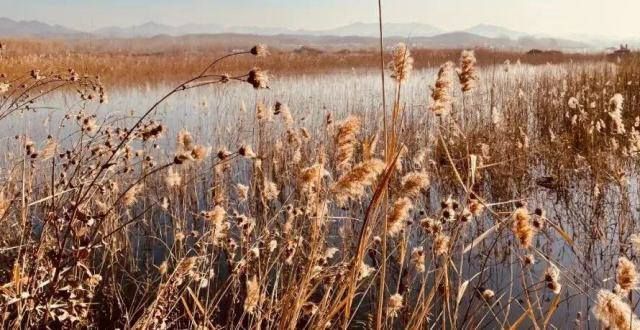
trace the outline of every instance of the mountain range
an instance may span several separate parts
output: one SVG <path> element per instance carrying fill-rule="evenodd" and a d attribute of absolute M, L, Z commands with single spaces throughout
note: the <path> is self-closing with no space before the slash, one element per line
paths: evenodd
<path fill-rule="evenodd" d="M 266 36 L 280 36 L 299 37 L 303 36 L 313 37 L 352 37 L 377 38 L 379 31 L 378 23 L 355 23 L 331 29 L 321 30 L 298 30 L 283 28 L 270 28 L 246 26 L 225 26 L 218 24 L 190 24 L 174 26 L 152 22 L 126 27 L 111 26 L 91 31 L 81 31 L 58 25 L 53 25 L 37 21 L 18 21 L 0 17 L 0 37 L 78 38 L 146 38 L 158 36 L 169 36 L 174 37 L 188 35 L 219 34 L 242 34 Z M 434 48 L 463 47 L 526 48 L 586 50 L 600 50 L 622 43 L 628 43 L 633 47 L 640 46 L 640 40 L 615 40 L 575 35 L 570 38 L 564 38 L 533 35 L 494 25 L 481 24 L 459 31 L 447 31 L 429 24 L 412 22 L 414 23 L 385 23 L 383 27 L 385 38 L 404 38 L 411 44 Z"/>

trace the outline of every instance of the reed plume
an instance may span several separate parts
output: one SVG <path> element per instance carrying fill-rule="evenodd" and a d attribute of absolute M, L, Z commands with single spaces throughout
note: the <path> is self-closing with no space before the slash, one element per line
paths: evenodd
<path fill-rule="evenodd" d="M 623 122 L 622 113 L 623 108 L 624 98 L 621 94 L 617 93 L 610 99 L 609 104 L 610 110 L 608 113 L 611 119 L 612 125 L 612 129 L 613 133 L 618 134 L 623 134 L 626 132 L 625 127 Z"/>
<path fill-rule="evenodd" d="M 412 198 L 417 197 L 422 189 L 429 185 L 430 181 L 427 173 L 422 171 L 417 171 L 406 174 L 401 180 L 401 186 L 400 195 L 405 196 Z"/>
<path fill-rule="evenodd" d="M 433 113 L 438 116 L 444 116 L 450 113 L 452 104 L 451 88 L 452 82 L 451 78 L 453 66 L 453 62 L 447 62 L 441 66 L 438 72 L 435 87 L 431 87 L 432 92 L 431 97 L 433 102 L 430 108 Z"/>
<path fill-rule="evenodd" d="M 257 279 L 257 275 L 253 275 L 250 279 L 247 279 L 246 284 L 246 296 L 244 302 L 244 309 L 247 313 L 252 314 L 257 313 L 257 309 L 261 299 L 260 286 Z"/>
<path fill-rule="evenodd" d="M 364 195 L 365 188 L 372 185 L 379 174 L 381 174 L 385 167 L 384 161 L 377 159 L 372 159 L 360 163 L 348 172 L 341 176 L 336 183 L 332 186 L 331 190 L 338 205 L 345 205 L 349 199 L 356 199 Z"/>
<path fill-rule="evenodd" d="M 438 232 L 435 237 L 433 243 L 433 250 L 436 256 L 441 256 L 447 254 L 449 248 L 450 238 L 449 236 L 441 232 Z"/>
<path fill-rule="evenodd" d="M 522 248 L 526 249 L 530 248 L 532 243 L 535 232 L 530 222 L 530 216 L 526 208 L 520 207 L 514 212 L 513 217 L 514 224 L 512 229 L 520 244 Z"/>
<path fill-rule="evenodd" d="M 337 125 L 337 132 L 335 136 L 335 141 L 337 148 L 337 153 L 336 157 L 337 167 L 340 172 L 346 172 L 351 166 L 353 159 L 354 150 L 356 141 L 356 136 L 359 132 L 361 123 L 359 118 L 354 116 L 350 116 L 338 124 Z"/>
<path fill-rule="evenodd" d="M 323 176 L 330 175 L 319 162 L 309 167 L 303 169 L 300 174 L 301 186 L 302 191 L 309 193 L 313 192 L 320 180 Z"/>
<path fill-rule="evenodd" d="M 619 330 L 628 329 L 640 329 L 640 321 L 631 308 L 621 297 L 608 290 L 602 289 L 597 293 L 596 303 L 592 311 L 596 319 L 600 321 L 604 328 Z"/>
<path fill-rule="evenodd" d="M 405 81 L 410 75 L 413 68 L 413 63 L 414 61 L 406 44 L 402 43 L 398 43 L 394 48 L 392 54 L 392 61 L 390 64 L 390 66 L 392 73 L 391 77 L 395 79 L 396 81 L 401 82 Z"/>
<path fill-rule="evenodd" d="M 617 265 L 616 282 L 622 292 L 628 292 L 633 289 L 635 289 L 638 282 L 638 276 L 635 265 L 631 261 L 625 257 L 619 257 Z"/>
<path fill-rule="evenodd" d="M 406 225 L 406 219 L 413 205 L 410 199 L 406 197 L 404 197 L 395 201 L 388 218 L 388 233 L 391 237 L 398 235 L 402 231 Z"/>
<path fill-rule="evenodd" d="M 462 91 L 465 93 L 472 90 L 475 86 L 476 82 L 478 79 L 477 74 L 475 69 L 475 65 L 477 61 L 473 50 L 464 50 L 461 54 L 460 63 L 460 67 L 457 71 L 461 86 L 462 86 Z"/>

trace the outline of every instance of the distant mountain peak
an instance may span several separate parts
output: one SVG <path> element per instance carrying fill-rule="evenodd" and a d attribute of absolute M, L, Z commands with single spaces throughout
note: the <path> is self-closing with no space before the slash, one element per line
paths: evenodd
<path fill-rule="evenodd" d="M 27 20 L 17 21 L 4 17 L 0 17 L 0 36 L 9 37 L 56 37 L 79 36 L 84 35 L 84 33 L 79 31 L 68 28 L 61 25 L 52 25 L 35 20 Z"/>
<path fill-rule="evenodd" d="M 443 30 L 430 24 L 413 22 L 409 23 L 383 23 L 383 31 L 385 36 L 406 37 L 422 37 L 433 36 L 444 32 Z M 315 31 L 311 31 L 315 35 L 355 36 L 359 36 L 374 37 L 379 35 L 379 23 L 371 23 L 357 22 L 332 29 Z"/>
<path fill-rule="evenodd" d="M 174 26 L 152 21 L 145 22 L 141 24 L 125 27 L 112 26 L 99 29 L 90 33 L 78 31 L 59 25 L 49 24 L 34 20 L 17 21 L 4 17 L 0 17 L 0 37 L 19 37 L 64 38 L 91 37 L 116 38 L 145 38 L 159 36 L 175 37 L 189 35 L 208 35 L 228 33 L 258 36 L 286 36 L 289 40 L 297 40 L 297 46 L 307 43 L 311 45 L 313 41 L 326 43 L 330 40 L 342 44 L 349 42 L 372 44 L 379 35 L 379 23 L 358 22 L 325 30 L 297 30 L 279 27 L 225 26 L 218 24 L 201 24 L 193 23 Z M 606 47 L 628 42 L 634 48 L 640 46 L 640 39 L 590 38 L 586 36 L 561 38 L 547 35 L 531 35 L 500 26 L 486 23 L 478 24 L 460 31 L 446 31 L 429 24 L 416 22 L 394 23 L 383 23 L 384 37 L 390 42 L 408 41 L 418 47 L 432 47 L 465 48 L 482 47 L 512 49 L 538 48 L 543 49 L 599 49 L 603 51 Z"/>
<path fill-rule="evenodd" d="M 515 40 L 528 35 L 528 34 L 510 29 L 501 26 L 483 23 L 471 27 L 463 31 L 490 38 L 506 38 Z"/>

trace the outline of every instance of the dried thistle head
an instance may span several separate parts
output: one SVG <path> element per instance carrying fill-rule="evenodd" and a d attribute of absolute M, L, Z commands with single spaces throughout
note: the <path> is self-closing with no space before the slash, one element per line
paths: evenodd
<path fill-rule="evenodd" d="M 361 261 L 358 273 L 358 281 L 360 281 L 368 277 L 375 272 L 375 269 L 372 267 Z"/>
<path fill-rule="evenodd" d="M 392 318 L 396 318 L 397 317 L 399 312 L 404 306 L 404 300 L 402 295 L 398 293 L 396 293 L 389 298 L 388 307 L 388 316 Z"/>
<path fill-rule="evenodd" d="M 278 101 L 278 102 L 275 103 L 274 108 L 274 115 L 281 115 L 284 121 L 287 125 L 291 125 L 295 122 L 294 121 L 289 108 L 287 104 L 282 103 Z"/>
<path fill-rule="evenodd" d="M 194 145 L 194 140 L 191 134 L 188 130 L 184 129 L 183 129 L 178 133 L 177 140 L 177 146 L 179 151 L 184 152 L 189 152 L 193 149 Z"/>
<path fill-rule="evenodd" d="M 268 55 L 269 55 L 268 49 L 266 45 L 262 44 L 257 44 L 251 48 L 250 53 L 258 57 L 264 57 Z"/>
<path fill-rule="evenodd" d="M 191 156 L 194 160 L 199 161 L 205 160 L 208 155 L 209 155 L 211 148 L 200 145 L 195 145 L 191 151 Z"/>
<path fill-rule="evenodd" d="M 493 290 L 484 288 L 486 289 L 484 289 L 481 290 L 481 294 L 482 298 L 486 301 L 490 301 L 495 297 L 495 293 Z"/>
<path fill-rule="evenodd" d="M 411 253 L 411 261 L 415 268 L 418 273 L 422 273 L 426 271 L 425 264 L 425 255 L 423 247 L 419 246 L 421 247 L 414 248 Z"/>
<path fill-rule="evenodd" d="M 268 73 L 256 67 L 257 68 L 254 68 L 248 73 L 247 82 L 251 84 L 255 89 L 262 89 L 269 88 L 268 86 L 269 80 Z"/>
<path fill-rule="evenodd" d="M 559 282 L 560 274 L 560 272 L 558 268 L 554 265 L 550 265 L 546 270 L 544 274 L 544 279 L 548 288 L 555 294 L 559 294 L 561 290 L 562 286 Z"/>
<path fill-rule="evenodd" d="M 243 201 L 247 200 L 249 187 L 243 184 L 238 183 L 237 185 L 236 183 L 236 191 L 238 198 L 239 201 Z"/>
<path fill-rule="evenodd" d="M 251 145 L 245 144 L 246 145 L 242 145 L 238 150 L 238 154 L 241 156 L 248 158 L 254 158 L 257 156 L 256 155 L 252 149 Z"/>

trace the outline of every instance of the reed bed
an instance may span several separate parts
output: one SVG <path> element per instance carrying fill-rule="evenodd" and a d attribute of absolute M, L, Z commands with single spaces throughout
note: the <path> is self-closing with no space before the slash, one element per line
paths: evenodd
<path fill-rule="evenodd" d="M 113 89 L 151 85 L 176 84 L 191 78 L 192 73 L 206 67 L 212 59 L 243 49 L 246 45 L 266 38 L 252 35 L 222 35 L 218 36 L 197 36 L 118 39 L 39 40 L 35 39 L 1 40 L 7 46 L 1 51 L 0 74 L 11 76 L 20 76 L 35 68 L 60 71 L 71 68 L 100 77 L 103 83 Z M 282 36 L 283 45 L 271 47 L 270 56 L 262 58 L 257 62 L 262 66 L 269 67 L 272 75 L 280 78 L 293 75 L 312 74 L 318 75 L 336 71 L 371 71 L 377 68 L 379 57 L 374 44 L 353 46 L 348 42 L 341 48 L 329 47 L 325 44 L 308 47 L 293 46 L 304 42 L 291 41 Z M 578 63 L 605 60 L 604 54 L 596 53 L 589 54 L 549 53 L 530 55 L 518 51 L 478 49 L 475 54 L 481 67 L 507 62 L 530 64 L 554 64 L 574 62 Z M 455 49 L 413 49 L 412 53 L 417 69 L 438 67 L 446 61 L 456 61 L 460 51 Z M 255 58 L 233 57 L 219 64 L 218 71 L 231 74 L 242 73 L 250 66 L 256 63 Z M 387 62 L 391 60 L 393 44 L 384 44 L 388 51 L 384 55 Z"/>
<path fill-rule="evenodd" d="M 638 198 L 640 137 L 640 67 L 633 57 L 617 63 L 598 61 L 535 66 L 516 62 L 479 67 L 473 50 L 442 60 L 440 70 L 426 69 L 414 51 L 400 43 L 384 58 L 387 89 L 383 92 L 375 75 L 357 72 L 326 77 L 271 77 L 270 51 L 260 45 L 222 57 L 191 72 L 191 76 L 151 101 L 152 90 L 141 89 L 142 103 L 133 110 L 121 105 L 98 78 L 74 70 L 34 69 L 26 75 L 7 75 L 1 82 L 0 124 L 6 131 L 0 193 L 0 306 L 3 328 L 72 328 L 87 327 L 141 329 L 176 328 L 494 328 L 603 327 L 624 329 L 640 327 L 637 315 Z M 248 64 L 245 70 L 226 70 L 225 61 Z"/>

